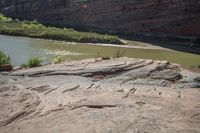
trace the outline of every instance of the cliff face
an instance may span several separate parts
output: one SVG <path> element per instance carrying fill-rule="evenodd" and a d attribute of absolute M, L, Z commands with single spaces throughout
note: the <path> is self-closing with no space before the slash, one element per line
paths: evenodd
<path fill-rule="evenodd" d="M 0 0 L 0 6 L 1 12 L 9 16 L 17 18 L 30 19 L 36 19 L 44 23 L 62 26 L 73 27 L 78 27 L 82 29 L 90 30 L 95 31 L 102 31 L 118 33 L 123 34 L 146 34 L 161 35 L 165 34 L 174 36 L 175 35 L 200 37 L 200 0 Z"/>

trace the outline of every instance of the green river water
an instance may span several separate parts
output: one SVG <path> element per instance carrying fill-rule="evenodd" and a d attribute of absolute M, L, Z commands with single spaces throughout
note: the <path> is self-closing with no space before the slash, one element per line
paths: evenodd
<path fill-rule="evenodd" d="M 193 54 L 182 52 L 160 49 L 145 49 L 127 48 L 108 46 L 91 45 L 85 44 L 78 44 L 63 42 L 54 42 L 54 41 L 34 39 L 21 37 L 16 37 L 0 35 L 0 49 L 10 56 L 12 60 L 12 64 L 16 65 L 20 65 L 24 63 L 29 59 L 32 57 L 39 57 L 43 59 L 45 63 L 51 62 L 52 59 L 57 55 L 66 55 L 69 60 L 74 59 L 82 59 L 92 57 L 96 57 L 100 56 L 107 57 L 112 57 L 114 53 L 118 50 L 124 51 L 124 56 L 138 58 L 150 59 L 163 60 L 167 60 L 174 63 L 178 63 L 183 65 L 186 66 L 195 66 L 200 65 L 200 55 Z M 138 45 L 133 43 L 130 45 Z"/>

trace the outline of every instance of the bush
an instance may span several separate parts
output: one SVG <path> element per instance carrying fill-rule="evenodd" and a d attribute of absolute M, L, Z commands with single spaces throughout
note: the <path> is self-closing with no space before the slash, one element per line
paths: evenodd
<path fill-rule="evenodd" d="M 27 64 L 21 64 L 22 69 L 23 68 L 27 68 L 28 67 Z"/>
<path fill-rule="evenodd" d="M 3 22 L 9 22 L 13 21 L 12 18 L 8 18 L 1 14 L 0 15 L 0 21 Z"/>
<path fill-rule="evenodd" d="M 32 57 L 34 58 L 30 58 L 27 64 L 27 66 L 31 68 L 34 67 L 40 66 L 42 61 L 37 57 Z"/>
<path fill-rule="evenodd" d="M 123 44 L 120 39 L 116 36 L 108 35 L 107 34 L 103 35 L 95 33 L 87 32 L 80 32 L 72 29 L 62 28 L 58 28 L 50 26 L 46 26 L 41 24 L 36 20 L 31 22 L 32 21 L 24 21 L 14 20 L 6 17 L 0 14 L 0 34 L 14 35 L 17 36 L 26 36 L 36 38 L 50 39 L 57 40 L 72 41 L 77 42 L 88 43 L 106 43 Z"/>
<path fill-rule="evenodd" d="M 0 65 L 9 64 L 10 64 L 11 60 L 9 56 L 4 53 L 5 52 L 0 51 Z"/>
<path fill-rule="evenodd" d="M 123 56 L 125 52 L 122 50 L 119 49 L 117 50 L 113 53 L 113 56 L 114 58 L 118 58 Z"/>
<path fill-rule="evenodd" d="M 57 64 L 65 61 L 66 60 L 66 56 L 61 55 L 57 55 L 59 56 L 54 57 L 53 62 L 55 64 Z"/>
<path fill-rule="evenodd" d="M 112 58 L 104 56 L 103 58 L 102 56 L 102 60 L 108 60 Z"/>

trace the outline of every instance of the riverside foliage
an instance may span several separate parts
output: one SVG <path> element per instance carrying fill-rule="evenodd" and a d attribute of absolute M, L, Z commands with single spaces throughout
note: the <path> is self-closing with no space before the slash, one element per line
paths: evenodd
<path fill-rule="evenodd" d="M 36 21 L 37 20 L 31 21 L 19 21 L 19 20 L 6 17 L 4 15 L 0 14 L 0 34 L 12 35 L 17 36 L 25 36 L 35 38 L 39 38 L 56 40 L 71 41 L 75 42 L 92 43 L 106 43 L 119 44 L 123 44 L 117 36 L 108 35 L 106 34 L 104 35 L 95 33 L 87 32 L 81 32 L 68 28 L 58 28 L 50 26 L 46 26 Z"/>
<path fill-rule="evenodd" d="M 5 52 L 0 51 L 0 66 L 6 64 L 10 64 L 11 60 L 9 56 L 4 53 Z"/>
<path fill-rule="evenodd" d="M 33 68 L 31 67 L 36 67 L 41 65 L 42 60 L 37 57 L 33 57 L 29 59 L 26 65 L 28 67 Z"/>

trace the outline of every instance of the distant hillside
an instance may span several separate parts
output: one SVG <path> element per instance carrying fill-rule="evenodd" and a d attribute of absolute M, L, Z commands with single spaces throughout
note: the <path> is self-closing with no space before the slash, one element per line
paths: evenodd
<path fill-rule="evenodd" d="M 36 19 L 41 22 L 54 25 L 71 27 L 85 30 L 94 31 L 114 33 L 125 35 L 138 36 L 138 35 L 151 36 L 177 36 L 196 37 L 200 37 L 200 0 L 0 0 L 0 6 L 1 12 L 12 17 L 18 18 L 29 19 Z"/>

